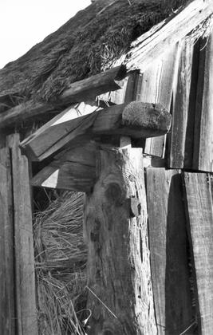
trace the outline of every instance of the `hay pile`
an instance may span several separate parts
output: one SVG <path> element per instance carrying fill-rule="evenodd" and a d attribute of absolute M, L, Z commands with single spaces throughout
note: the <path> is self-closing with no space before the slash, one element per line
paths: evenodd
<path fill-rule="evenodd" d="M 50 203 L 46 210 L 36 213 L 34 223 L 35 253 L 36 274 L 37 288 L 37 297 L 39 329 L 39 335 L 82 335 L 84 334 L 79 321 L 81 315 L 80 311 L 84 310 L 86 306 L 86 294 L 85 290 L 86 280 L 86 266 L 87 250 L 83 240 L 83 229 L 82 225 L 83 205 L 83 194 L 80 193 L 66 192 Z"/>

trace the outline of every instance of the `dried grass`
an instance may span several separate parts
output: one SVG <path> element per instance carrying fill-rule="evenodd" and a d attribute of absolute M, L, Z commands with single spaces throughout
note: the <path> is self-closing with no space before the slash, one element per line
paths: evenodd
<path fill-rule="evenodd" d="M 85 10 L 80 12 L 57 31 L 49 36 L 42 42 L 36 45 L 27 53 L 16 61 L 10 63 L 1 71 L 0 96 L 18 96 L 24 99 L 29 99 L 33 97 L 36 100 L 54 101 L 58 96 L 65 89 L 72 83 L 98 73 L 108 68 L 118 59 L 124 54 L 129 51 L 132 41 L 166 18 L 178 7 L 188 1 L 186 0 L 173 0 L 172 2 L 167 0 L 149 0 L 132 1 L 131 7 L 127 1 L 122 0 L 118 0 L 108 6 L 102 1 L 98 1 L 92 5 L 88 6 Z"/>
<path fill-rule="evenodd" d="M 35 249 L 35 256 L 37 287 L 39 327 L 39 335 L 83 335 L 84 333 L 80 325 L 78 310 L 79 311 L 85 308 L 86 300 L 86 294 L 85 290 L 86 282 L 86 268 L 87 250 L 83 240 L 83 229 L 82 225 L 83 205 L 83 194 L 77 193 L 66 192 L 62 196 L 58 196 L 55 201 L 51 202 L 45 211 L 36 213 L 34 223 Z"/>

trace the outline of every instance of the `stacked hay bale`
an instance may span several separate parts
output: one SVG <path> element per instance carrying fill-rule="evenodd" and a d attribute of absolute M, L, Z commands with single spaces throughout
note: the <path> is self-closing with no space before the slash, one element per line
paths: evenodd
<path fill-rule="evenodd" d="M 86 268 L 87 250 L 83 240 L 83 211 L 84 195 L 80 193 L 66 192 L 56 196 L 55 201 L 50 201 L 49 205 L 46 209 L 35 214 L 34 223 L 35 251 L 36 278 L 37 280 L 37 297 L 39 330 L 39 335 L 85 334 L 80 324 L 80 320 L 86 305 L 86 293 L 85 289 L 86 283 Z"/>

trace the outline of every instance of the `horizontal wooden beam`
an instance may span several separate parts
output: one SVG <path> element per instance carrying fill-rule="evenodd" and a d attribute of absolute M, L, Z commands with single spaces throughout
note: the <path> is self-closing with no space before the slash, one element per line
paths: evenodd
<path fill-rule="evenodd" d="M 95 169 L 96 165 L 96 154 L 97 144 L 88 142 L 81 145 L 81 147 L 72 148 L 71 150 L 64 151 L 57 155 L 53 161 L 32 178 L 31 183 L 32 186 L 44 187 L 57 189 L 61 189 L 72 190 L 80 192 L 89 192 L 92 188 L 95 183 L 96 177 L 96 173 Z"/>
<path fill-rule="evenodd" d="M 48 123 L 28 138 L 21 143 L 21 147 L 25 150 L 26 154 L 33 160 L 40 161 L 54 154 L 59 150 L 62 150 L 64 146 L 70 145 L 80 137 L 89 136 L 92 138 L 102 135 L 129 136 L 133 138 L 142 138 L 153 137 L 165 134 L 169 131 L 171 123 L 171 115 L 160 105 L 156 104 L 144 103 L 135 101 L 127 104 L 118 105 L 95 112 L 78 118 L 63 122 L 61 122 L 58 118 L 55 123 L 54 120 Z M 64 114 L 60 117 L 64 118 Z"/>
<path fill-rule="evenodd" d="M 160 57 L 176 43 L 184 38 L 193 31 L 194 37 L 197 38 L 198 36 L 203 34 L 203 30 L 201 26 L 202 22 L 213 15 L 213 4 L 212 0 L 195 0 L 188 5 L 178 14 L 169 20 L 162 22 L 151 29 L 151 30 L 144 34 L 132 43 L 132 47 L 129 53 L 127 54 L 125 63 L 128 71 L 131 70 L 138 69 L 142 72 L 158 57 Z M 197 33 L 195 30 L 197 27 Z"/>
<path fill-rule="evenodd" d="M 97 96 L 101 94 L 119 89 L 126 74 L 126 69 L 124 65 L 116 67 L 99 74 L 95 75 L 83 80 L 71 84 L 69 88 L 64 91 L 54 102 L 47 103 L 37 102 L 30 100 L 17 106 L 10 109 L 5 112 L 0 114 L 0 129 L 7 127 L 11 127 L 36 116 L 44 114 L 51 111 L 61 111 L 61 106 L 66 106 L 75 103 L 85 101 L 89 99 L 93 99 Z"/>

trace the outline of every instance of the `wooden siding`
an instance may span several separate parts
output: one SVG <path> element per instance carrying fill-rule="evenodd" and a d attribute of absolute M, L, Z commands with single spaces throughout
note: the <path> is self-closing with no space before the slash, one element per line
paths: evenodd
<path fill-rule="evenodd" d="M 194 173 L 184 172 L 183 177 L 186 195 L 185 197 L 187 217 L 188 217 L 188 228 L 191 244 L 191 249 L 194 261 L 194 266 L 198 296 L 198 302 L 197 307 L 199 310 L 198 318 L 199 316 L 200 329 L 199 334 L 208 335 L 212 333 L 213 325 L 213 266 L 213 179 L 212 175 L 205 173 Z"/>
<path fill-rule="evenodd" d="M 193 311 L 190 291 L 187 242 L 186 225 L 186 220 L 184 207 L 181 176 L 179 171 L 175 170 L 169 170 L 167 171 L 163 168 L 147 168 L 147 195 L 149 226 L 149 233 L 151 260 L 152 281 L 153 287 L 156 321 L 158 328 L 158 335 L 167 334 L 179 335 L 190 325 L 193 318 Z"/>

